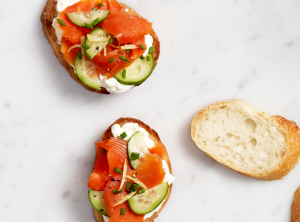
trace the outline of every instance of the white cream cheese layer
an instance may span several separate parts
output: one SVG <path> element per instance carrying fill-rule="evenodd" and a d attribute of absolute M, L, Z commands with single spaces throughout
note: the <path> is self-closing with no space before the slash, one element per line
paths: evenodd
<path fill-rule="evenodd" d="M 143 137 L 146 143 L 148 148 L 152 148 L 154 145 L 154 141 L 150 140 L 148 132 L 144 129 L 145 128 L 139 127 L 137 123 L 127 123 L 122 126 L 122 127 L 118 124 L 114 124 L 111 128 L 112 133 L 115 138 L 119 136 L 124 132 L 126 132 L 127 136 L 123 139 L 125 140 L 129 140 L 134 133 L 138 131 L 140 131 L 143 135 Z M 175 178 L 170 172 L 167 162 L 163 159 L 162 164 L 163 168 L 165 172 L 165 175 L 164 182 L 168 182 L 169 186 L 170 185 L 174 182 Z M 156 209 L 149 213 L 145 215 L 144 219 L 150 218 L 154 213 L 159 211 L 162 205 L 165 201 L 165 199 Z M 109 220 L 109 217 L 105 217 L 105 222 Z"/>
<path fill-rule="evenodd" d="M 100 75 L 100 83 L 101 87 L 104 87 L 108 92 L 113 93 L 123 93 L 129 90 L 135 86 L 133 85 L 125 85 L 118 82 L 115 78 L 111 78 L 107 80 L 105 76 Z M 58 14 L 66 9 L 68 7 L 80 1 L 78 0 L 57 0 L 57 4 L 56 9 Z M 61 28 L 60 30 L 60 25 L 57 21 L 57 18 L 54 18 L 52 25 L 55 30 L 55 31 L 57 38 L 57 42 L 60 46 L 61 42 L 62 34 L 63 34 Z M 153 43 L 153 39 L 151 35 L 145 35 L 145 41 L 148 50 L 146 50 L 143 56 L 147 56 L 149 48 L 151 47 Z"/>

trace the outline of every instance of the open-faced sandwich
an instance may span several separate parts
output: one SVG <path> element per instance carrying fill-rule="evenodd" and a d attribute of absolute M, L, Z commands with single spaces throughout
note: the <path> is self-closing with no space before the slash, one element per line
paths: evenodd
<path fill-rule="evenodd" d="M 107 129 L 102 136 L 101 141 L 96 143 L 96 154 L 93 173 L 89 177 L 88 185 L 91 190 L 89 190 L 89 198 L 93 208 L 94 216 L 97 222 L 103 221 L 116 222 L 120 221 L 125 222 L 140 222 L 144 221 L 149 222 L 154 220 L 163 209 L 169 198 L 171 191 L 174 179 L 167 151 L 156 132 L 144 123 L 136 119 L 130 118 L 120 118 Z"/>
<path fill-rule="evenodd" d="M 151 74 L 157 62 L 160 51 L 160 43 L 156 34 L 152 28 L 152 24 L 138 14 L 133 10 L 127 6 L 114 0 L 48 0 L 41 17 L 44 32 L 57 57 L 73 79 L 79 83 L 85 88 L 91 91 L 104 94 L 113 93 L 123 93 L 140 84 L 146 80 Z"/>

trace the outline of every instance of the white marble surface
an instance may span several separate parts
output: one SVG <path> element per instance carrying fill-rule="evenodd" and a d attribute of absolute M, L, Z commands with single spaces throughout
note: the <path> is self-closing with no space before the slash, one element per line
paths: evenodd
<path fill-rule="evenodd" d="M 190 123 L 194 115 L 204 106 L 221 100 L 234 99 L 243 99 L 262 111 L 283 116 L 300 124 L 300 61 L 300 0 L 294 0 L 162 0 L 127 0 L 123 1 L 151 21 L 161 40 L 161 56 L 155 72 L 144 84 L 122 95 L 99 95 L 87 91 L 71 79 L 55 57 L 42 31 L 39 17 L 47 0 L 0 1 L 0 24 L 3 31 L 0 36 L 0 65 L 1 69 L 0 96 L 0 221 L 45 222 L 94 222 L 87 194 L 87 179 L 92 170 L 94 158 L 94 143 L 98 140 L 108 125 L 120 117 L 128 116 L 141 119 L 155 129 L 168 149 L 176 179 L 171 197 L 166 207 L 156 221 L 180 222 L 184 221 L 253 222 L 290 222 L 290 208 L 294 192 L 300 184 L 300 163 L 283 180 L 271 182 L 258 181 L 238 174 L 213 161 L 197 148 L 190 138 Z"/>

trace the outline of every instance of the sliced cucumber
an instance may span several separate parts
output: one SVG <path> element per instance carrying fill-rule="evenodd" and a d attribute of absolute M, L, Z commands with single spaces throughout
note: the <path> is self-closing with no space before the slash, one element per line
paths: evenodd
<path fill-rule="evenodd" d="M 103 49 L 105 48 L 108 43 L 109 42 L 97 42 L 97 43 L 89 41 L 87 37 L 85 43 L 85 44 L 89 46 L 90 48 L 86 50 L 85 49 L 86 54 L 89 58 L 90 59 L 94 58 L 95 55 Z M 107 37 L 110 35 L 106 31 L 101 28 L 97 28 L 91 32 L 90 35 L 96 37 Z"/>
<path fill-rule="evenodd" d="M 148 54 L 143 60 L 139 58 L 140 59 L 135 60 L 127 69 L 126 67 L 126 75 L 122 75 L 122 70 L 117 73 L 114 77 L 116 78 L 119 83 L 126 85 L 136 85 L 140 84 L 146 80 L 151 74 L 153 70 L 154 66 L 154 59 L 152 54 Z"/>
<path fill-rule="evenodd" d="M 149 153 L 146 142 L 145 141 L 141 132 L 139 131 L 132 135 L 132 136 L 129 140 L 127 146 L 127 153 L 129 161 L 130 164 L 133 169 L 137 169 L 138 167 L 141 163 L 140 159 L 135 159 L 134 161 L 133 157 L 137 155 L 131 155 L 134 154 L 139 154 L 139 158 L 143 157 L 146 153 Z"/>
<path fill-rule="evenodd" d="M 74 61 L 75 71 L 79 79 L 86 85 L 94 89 L 100 89 L 100 81 L 98 75 L 94 72 L 93 71 L 93 67 L 94 65 L 89 61 L 84 60 L 84 55 L 80 61 L 78 54 Z M 85 62 L 85 68 L 84 70 L 83 61 Z"/>
<path fill-rule="evenodd" d="M 135 213 L 141 215 L 143 215 L 151 212 L 157 208 L 160 205 L 167 195 L 169 186 L 167 182 L 166 182 L 149 189 L 143 193 L 135 196 L 131 198 L 127 201 L 131 210 Z"/>
<path fill-rule="evenodd" d="M 92 205 L 97 211 L 106 216 L 108 216 L 108 212 L 104 199 L 104 191 L 98 191 L 90 190 L 88 191 L 89 199 Z"/>
<path fill-rule="evenodd" d="M 102 21 L 109 15 L 110 11 L 111 10 L 93 10 L 89 11 L 85 11 L 69 13 L 66 13 L 70 21 L 80 27 L 86 27 L 85 23 L 86 24 L 94 26 L 101 22 Z"/>

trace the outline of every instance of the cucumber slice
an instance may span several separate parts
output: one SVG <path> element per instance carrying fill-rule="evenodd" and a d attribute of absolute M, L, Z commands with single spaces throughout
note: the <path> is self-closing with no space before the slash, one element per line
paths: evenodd
<path fill-rule="evenodd" d="M 90 48 L 87 50 L 85 50 L 86 54 L 89 58 L 90 59 L 94 58 L 95 55 L 103 49 L 105 48 L 108 43 L 109 42 L 99 42 L 97 43 L 89 41 L 87 37 L 85 43 L 85 44 L 89 46 Z M 95 37 L 107 37 L 110 35 L 106 31 L 101 28 L 97 28 L 89 34 Z"/>
<path fill-rule="evenodd" d="M 86 27 L 85 23 L 89 25 L 95 26 L 96 25 L 102 21 L 109 15 L 110 11 L 111 10 L 92 10 L 90 11 L 82 11 L 80 12 L 66 13 L 70 21 L 80 27 Z"/>
<path fill-rule="evenodd" d="M 139 131 L 132 135 L 132 136 L 129 140 L 127 146 L 127 151 L 129 162 L 131 166 L 133 169 L 137 169 L 138 167 L 141 163 L 140 159 L 138 159 L 134 160 L 132 157 L 132 153 L 137 153 L 139 154 L 139 158 L 143 157 L 146 153 L 149 153 L 146 143 L 141 132 Z"/>
<path fill-rule="evenodd" d="M 90 190 L 88 191 L 89 199 L 92 205 L 97 211 L 106 216 L 108 216 L 108 212 L 104 199 L 104 191 L 98 191 Z"/>
<path fill-rule="evenodd" d="M 122 84 L 127 85 L 136 85 L 140 84 L 146 80 L 151 74 L 153 70 L 154 66 L 154 59 L 152 54 L 148 54 L 143 60 L 139 58 L 140 59 L 135 60 L 127 69 L 126 67 L 126 76 L 124 79 L 122 76 L 122 70 L 119 72 L 114 76 L 117 80 L 119 82 Z"/>
<path fill-rule="evenodd" d="M 135 196 L 131 198 L 127 201 L 131 210 L 135 213 L 140 215 L 144 215 L 151 212 L 157 208 L 160 205 L 167 195 L 169 186 L 167 182 L 166 182 L 149 189 L 143 193 Z"/>
<path fill-rule="evenodd" d="M 94 65 L 89 61 L 84 60 L 84 56 L 83 55 L 81 60 L 80 60 L 78 55 L 77 54 L 74 61 L 75 71 L 79 79 L 86 85 L 94 89 L 100 89 L 100 81 L 98 76 L 93 70 Z M 83 68 L 83 60 L 85 63 L 85 65 L 86 69 Z"/>

